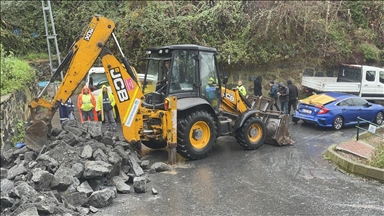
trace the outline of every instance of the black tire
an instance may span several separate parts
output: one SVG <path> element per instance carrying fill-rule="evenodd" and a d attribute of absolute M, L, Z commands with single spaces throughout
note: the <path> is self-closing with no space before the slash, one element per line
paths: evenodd
<path fill-rule="evenodd" d="M 339 116 L 336 116 L 336 117 L 333 122 L 332 125 L 333 129 L 338 130 L 340 130 L 344 125 L 344 121 L 343 117 Z"/>
<path fill-rule="evenodd" d="M 216 132 L 215 123 L 213 118 L 207 111 L 203 110 L 192 110 L 179 115 L 177 131 L 178 139 L 177 152 L 185 158 L 193 160 L 201 159 L 206 157 L 208 153 L 212 151 L 213 144 L 216 140 Z"/>
<path fill-rule="evenodd" d="M 166 147 L 167 145 L 166 141 L 152 140 L 150 141 L 142 141 L 142 144 L 149 148 L 154 149 L 161 149 Z"/>
<path fill-rule="evenodd" d="M 383 124 L 383 120 L 384 116 L 383 112 L 378 112 L 380 113 L 377 113 L 375 117 L 374 122 L 375 123 L 379 125 Z"/>
<path fill-rule="evenodd" d="M 252 117 L 248 119 L 247 119 L 245 123 L 238 129 L 236 131 L 236 138 L 238 143 L 244 148 L 248 150 L 253 150 L 258 148 L 264 144 L 266 137 L 267 132 L 266 129 L 264 122 L 260 119 L 256 117 Z"/>
<path fill-rule="evenodd" d="M 298 118 L 294 117 L 292 117 L 292 122 L 296 123 L 300 120 Z"/>

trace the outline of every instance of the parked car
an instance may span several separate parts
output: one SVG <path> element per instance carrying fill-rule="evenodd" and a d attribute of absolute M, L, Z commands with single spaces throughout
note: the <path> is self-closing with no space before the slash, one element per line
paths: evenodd
<path fill-rule="evenodd" d="M 357 125 L 357 117 L 373 122 L 379 125 L 383 124 L 384 110 L 384 106 L 382 105 L 372 103 L 358 96 L 349 94 L 332 92 L 327 92 L 325 93 L 313 95 L 300 101 L 292 118 L 292 122 L 297 122 L 300 120 L 323 127 L 331 127 L 338 130 L 347 125 Z M 362 123 L 366 123 L 366 121 L 362 121 Z"/>

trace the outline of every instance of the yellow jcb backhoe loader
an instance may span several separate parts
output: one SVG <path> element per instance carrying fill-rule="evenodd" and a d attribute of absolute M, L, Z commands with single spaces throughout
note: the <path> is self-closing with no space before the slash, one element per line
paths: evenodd
<path fill-rule="evenodd" d="M 113 93 L 116 99 L 116 105 L 121 118 L 123 136 L 131 144 L 142 143 L 151 148 L 159 148 L 168 147 L 169 155 L 169 163 L 174 164 L 176 160 L 176 150 L 182 156 L 189 159 L 200 159 L 205 157 L 212 149 L 213 144 L 219 136 L 230 135 L 235 135 L 239 144 L 248 149 L 255 149 L 265 142 L 267 134 L 273 134 L 269 138 L 275 140 L 280 144 L 287 144 L 278 141 L 277 133 L 267 133 L 265 125 L 269 121 L 262 111 L 254 109 L 244 98 L 239 98 L 237 91 L 233 91 L 236 102 L 227 102 L 227 94 L 229 90 L 222 88 L 216 57 L 218 53 L 215 48 L 188 44 L 149 48 L 145 51 L 148 53 L 146 70 L 144 76 L 143 86 L 141 86 L 136 72 L 129 64 L 123 53 L 113 32 L 115 26 L 113 22 L 102 16 L 95 16 L 92 20 L 83 36 L 76 41 L 68 54 L 51 79 L 52 82 L 63 69 L 67 69 L 66 74 L 53 100 L 49 101 L 39 97 L 31 101 L 30 105 L 33 123 L 26 131 L 26 145 L 32 149 L 39 150 L 47 141 L 47 136 L 50 132 L 51 120 L 60 103 L 66 101 L 76 89 L 98 57 L 100 57 Z M 105 45 L 111 36 L 117 45 L 123 58 L 121 64 L 108 49 Z M 36 121 L 34 112 L 38 106 L 47 108 L 48 112 L 45 118 Z M 144 95 L 146 88 L 155 88 L 155 91 Z M 147 86 L 152 82 L 157 86 Z"/>

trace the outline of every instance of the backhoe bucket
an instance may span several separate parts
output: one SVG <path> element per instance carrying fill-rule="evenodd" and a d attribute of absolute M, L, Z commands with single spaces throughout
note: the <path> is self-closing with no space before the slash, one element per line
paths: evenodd
<path fill-rule="evenodd" d="M 250 109 L 255 109 L 261 111 L 257 115 L 261 116 L 266 126 L 267 134 L 265 142 L 266 143 L 277 145 L 293 145 L 294 143 L 289 133 L 288 128 L 288 119 L 289 115 L 284 114 L 279 111 L 270 111 L 270 107 L 274 102 L 272 98 L 261 98 L 253 96 L 250 96 L 248 99 L 251 105 Z"/>
<path fill-rule="evenodd" d="M 27 128 L 25 134 L 25 145 L 29 148 L 35 151 L 40 151 L 42 147 L 48 143 L 48 137 L 49 127 L 45 122 L 41 121 L 37 121 Z"/>

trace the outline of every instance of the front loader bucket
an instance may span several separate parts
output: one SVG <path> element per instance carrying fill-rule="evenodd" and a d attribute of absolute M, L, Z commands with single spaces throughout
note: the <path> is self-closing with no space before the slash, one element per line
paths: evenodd
<path fill-rule="evenodd" d="M 270 144 L 281 145 L 293 145 L 294 142 L 291 137 L 288 130 L 288 119 L 289 115 L 286 115 L 279 111 L 271 111 L 269 108 L 274 102 L 272 98 L 265 97 L 261 98 L 253 96 L 248 98 L 248 102 L 252 105 L 248 108 L 252 109 L 259 110 L 258 116 L 262 117 L 263 120 L 266 126 L 267 134 L 265 142 Z"/>
<path fill-rule="evenodd" d="M 264 113 L 263 115 L 263 119 L 265 119 L 267 134 L 265 142 L 268 143 L 278 145 L 293 145 L 294 142 L 291 137 L 288 131 L 288 115 L 282 114 L 268 113 Z"/>
<path fill-rule="evenodd" d="M 37 121 L 27 128 L 25 134 L 25 145 L 29 148 L 35 151 L 40 151 L 43 146 L 47 144 L 48 140 L 48 137 L 49 127 L 45 122 L 41 121 Z"/>

